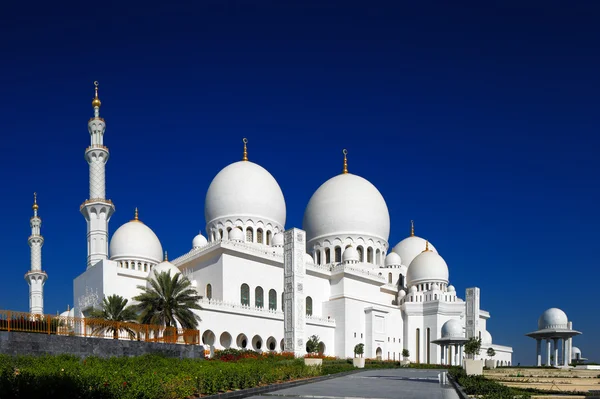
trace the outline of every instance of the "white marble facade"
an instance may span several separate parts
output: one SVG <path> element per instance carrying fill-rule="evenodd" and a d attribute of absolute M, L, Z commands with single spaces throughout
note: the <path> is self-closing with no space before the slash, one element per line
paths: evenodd
<path fill-rule="evenodd" d="M 365 343 L 365 357 L 400 360 L 404 349 L 409 349 L 411 361 L 425 363 L 441 363 L 440 349 L 430 341 L 441 338 L 441 327 L 447 320 L 456 319 L 466 328 L 466 304 L 450 284 L 448 267 L 434 245 L 415 235 L 413 227 L 406 238 L 389 250 L 390 219 L 385 199 L 369 181 L 348 171 L 345 152 L 342 171 L 321 185 L 309 201 L 305 212 L 302 229 L 290 229 L 285 240 L 286 202 L 278 183 L 270 173 L 258 164 L 249 161 L 245 140 L 242 160 L 226 166 L 214 179 L 208 189 L 205 202 L 205 234 L 194 237 L 189 251 L 167 263 L 188 277 L 201 295 L 200 328 L 204 343 L 215 348 L 245 348 L 259 350 L 294 350 L 300 355 L 307 338 L 314 334 L 320 336 L 322 352 L 331 356 L 352 357 L 355 344 Z M 138 293 L 137 287 L 163 259 L 160 240 L 149 226 L 153 222 L 136 213 L 133 220 L 118 228 L 110 240 L 110 253 L 105 256 L 104 245 L 88 245 L 88 260 L 94 261 L 74 282 L 74 314 L 81 316 L 104 296 L 115 293 L 130 299 Z M 110 180 L 110 172 L 100 180 L 91 172 L 94 195 L 103 195 L 83 203 L 82 210 L 88 222 L 88 234 L 100 238 L 107 236 L 108 219 L 114 210 L 112 202 L 104 198 L 105 188 L 96 186 Z M 487 328 L 488 312 L 480 310 L 477 302 L 476 328 L 473 333 L 485 338 L 481 357 L 489 346 L 495 347 L 497 360 L 510 365 L 513 348 L 493 344 Z M 302 235 L 307 253 L 302 256 L 293 255 L 299 242 L 289 242 L 292 232 Z M 93 146 L 104 148 L 104 123 L 99 130 L 90 128 Z M 94 214 L 103 222 L 90 225 L 90 212 L 102 208 L 104 213 Z M 289 330 L 283 322 L 302 323 L 296 331 Z M 285 281 L 296 291 L 283 294 Z M 284 265 L 290 262 L 299 269 L 284 271 Z M 284 306 L 294 311 L 294 315 L 284 315 Z M 93 119 L 99 118 L 99 99 Z M 109 158 L 106 150 L 103 165 Z M 289 261 L 283 261 L 289 251 Z"/>

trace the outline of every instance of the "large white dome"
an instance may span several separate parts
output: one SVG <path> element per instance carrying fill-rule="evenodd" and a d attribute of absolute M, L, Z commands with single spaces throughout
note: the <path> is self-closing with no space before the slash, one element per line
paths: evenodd
<path fill-rule="evenodd" d="M 543 312 L 538 321 L 538 330 L 547 329 L 568 329 L 568 318 L 565 312 L 560 309 L 556 308 L 550 308 Z"/>
<path fill-rule="evenodd" d="M 306 232 L 308 241 L 319 239 L 328 236 L 338 236 L 354 234 L 380 238 L 387 243 L 390 229 L 390 219 L 388 209 L 384 198 L 374 185 L 362 177 L 347 173 L 336 176 L 323 183 L 312 196 L 305 211 L 303 222 L 303 228 Z"/>
<path fill-rule="evenodd" d="M 440 255 L 430 250 L 428 251 L 424 251 L 413 260 L 408 268 L 406 277 L 408 286 L 425 282 L 437 282 L 448 283 L 449 271 L 446 263 Z"/>
<path fill-rule="evenodd" d="M 286 206 L 283 194 L 278 184 L 271 174 L 264 168 L 250 161 L 240 161 L 229 165 L 220 171 L 212 181 L 207 192 L 205 203 L 205 217 L 207 225 L 218 219 L 231 218 L 233 222 L 238 218 L 249 218 L 277 224 L 283 228 L 286 220 Z"/>
<path fill-rule="evenodd" d="M 460 321 L 456 319 L 451 319 L 447 321 L 442 325 L 441 332 L 442 338 L 464 338 L 463 327 Z"/>
<path fill-rule="evenodd" d="M 426 246 L 426 240 L 420 237 L 416 236 L 409 236 L 398 243 L 392 250 L 394 252 L 399 255 L 402 260 L 402 264 L 409 266 L 416 256 L 420 254 L 425 250 Z M 429 242 L 428 246 L 431 251 L 437 253 L 437 251 L 433 245 Z"/>
<path fill-rule="evenodd" d="M 135 219 L 120 226 L 114 233 L 110 242 L 110 260 L 139 260 L 150 261 L 154 263 L 160 263 L 163 257 L 163 252 L 161 244 L 155 233 L 146 225 L 140 221 Z"/>
<path fill-rule="evenodd" d="M 155 275 L 159 275 L 164 272 L 169 273 L 171 278 L 181 271 L 174 265 L 167 260 L 164 261 L 156 265 L 153 269 L 149 271 L 148 280 L 146 284 L 148 288 L 151 286 L 150 279 L 155 279 Z"/>

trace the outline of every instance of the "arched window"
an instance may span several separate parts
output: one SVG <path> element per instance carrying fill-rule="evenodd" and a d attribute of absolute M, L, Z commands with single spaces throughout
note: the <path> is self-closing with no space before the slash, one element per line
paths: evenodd
<path fill-rule="evenodd" d="M 379 265 L 380 263 L 380 256 L 381 254 L 379 249 L 377 249 L 376 252 L 376 264 Z"/>
<path fill-rule="evenodd" d="M 260 227 L 257 231 L 257 243 L 263 243 L 263 231 Z"/>
<path fill-rule="evenodd" d="M 370 246 L 367 250 L 367 262 L 369 263 L 373 263 L 373 248 L 371 247 Z"/>
<path fill-rule="evenodd" d="M 405 276 L 401 275 L 399 277 L 399 286 L 402 287 L 404 286 L 404 277 Z"/>
<path fill-rule="evenodd" d="M 281 295 L 281 311 L 284 311 L 284 292 L 282 292 Z"/>
<path fill-rule="evenodd" d="M 321 252 L 322 251 L 318 250 L 316 252 L 316 257 L 317 261 L 316 262 L 317 264 L 321 264 Z"/>
<path fill-rule="evenodd" d="M 430 364 L 431 363 L 431 359 L 430 357 L 431 353 L 430 332 L 430 328 L 427 328 L 426 331 L 426 360 L 427 364 Z"/>
<path fill-rule="evenodd" d="M 391 271 L 388 275 L 388 283 L 391 284 L 392 284 L 393 281 L 393 277 Z"/>
<path fill-rule="evenodd" d="M 272 288 L 269 292 L 269 310 L 276 310 L 277 308 L 277 300 L 276 291 L 273 289 Z"/>
<path fill-rule="evenodd" d="M 271 231 L 267 231 L 266 236 L 266 243 L 267 245 L 271 245 L 271 235 L 272 235 Z"/>
<path fill-rule="evenodd" d="M 250 304 L 249 290 L 249 286 L 248 285 L 244 283 L 241 287 L 241 304 L 247 306 L 251 305 Z"/>
<path fill-rule="evenodd" d="M 223 239 L 223 230 L 221 229 L 219 229 L 219 235 L 220 239 Z"/>
<path fill-rule="evenodd" d="M 341 262 L 341 247 L 337 246 L 335 248 L 335 262 Z"/>
<path fill-rule="evenodd" d="M 253 232 L 252 228 L 248 227 L 246 230 L 246 241 L 249 242 L 253 242 Z"/>
<path fill-rule="evenodd" d="M 312 298 L 309 296 L 307 296 L 306 299 L 306 315 L 308 316 L 312 316 L 313 310 L 313 305 Z"/>
<path fill-rule="evenodd" d="M 260 287 L 256 287 L 255 292 L 255 307 L 259 308 L 263 308 L 264 306 L 264 295 L 262 287 L 258 286 Z"/>
<path fill-rule="evenodd" d="M 420 363 L 420 330 L 418 327 L 416 330 L 416 349 L 415 353 L 416 359 L 416 363 Z"/>
<path fill-rule="evenodd" d="M 212 288 L 211 284 L 207 284 L 206 289 L 206 296 L 208 300 L 212 299 Z"/>
<path fill-rule="evenodd" d="M 330 248 L 326 248 L 325 251 L 325 263 L 327 264 L 331 263 L 330 250 Z"/>
<path fill-rule="evenodd" d="M 361 262 L 364 262 L 364 257 L 363 248 L 362 246 L 358 246 L 357 249 L 358 254 L 360 263 Z"/>

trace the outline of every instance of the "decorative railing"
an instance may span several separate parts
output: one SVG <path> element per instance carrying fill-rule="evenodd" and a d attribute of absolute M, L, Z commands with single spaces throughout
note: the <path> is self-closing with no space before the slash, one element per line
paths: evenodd
<path fill-rule="evenodd" d="M 102 149 L 108 152 L 109 151 L 108 147 L 107 147 L 103 145 L 95 144 L 96 145 L 91 145 L 86 148 L 85 151 L 86 152 L 93 149 Z"/>
<path fill-rule="evenodd" d="M 114 205 L 113 204 L 112 200 L 108 199 L 98 198 L 93 198 L 91 199 L 85 200 L 80 206 L 80 210 L 83 209 L 84 206 L 89 203 L 100 202 L 105 203 L 110 205 Z"/>
<path fill-rule="evenodd" d="M 220 300 L 203 298 L 199 302 L 200 305 L 208 306 L 226 310 L 228 309 L 233 310 L 239 311 L 241 313 L 248 313 L 269 314 L 274 316 L 283 317 L 283 311 L 275 309 L 271 309 L 264 307 L 255 307 L 239 303 L 222 301 Z"/>
<path fill-rule="evenodd" d="M 385 277 L 383 277 L 382 272 L 378 271 L 381 269 L 369 269 L 351 266 L 344 264 L 338 264 L 332 268 L 332 272 L 346 271 L 350 271 L 352 272 L 370 276 L 379 280 L 385 281 Z"/>
<path fill-rule="evenodd" d="M 279 261 L 283 262 L 283 254 L 278 251 L 273 247 L 260 244 L 249 244 L 249 243 L 231 240 L 219 240 L 212 241 L 200 248 L 195 248 L 171 261 L 174 265 L 179 266 L 189 260 L 202 253 L 210 248 L 221 245 L 226 248 L 233 248 L 240 249 L 257 254 L 273 258 Z"/>
<path fill-rule="evenodd" d="M 128 340 L 148 342 L 196 345 L 200 343 L 200 337 L 199 330 L 168 327 L 157 325 L 140 324 L 132 322 L 118 322 L 94 318 L 85 318 L 45 315 L 37 315 L 24 312 L 19 312 L 0 310 L 0 330 L 7 331 L 37 333 L 52 335 L 58 335 Z"/>

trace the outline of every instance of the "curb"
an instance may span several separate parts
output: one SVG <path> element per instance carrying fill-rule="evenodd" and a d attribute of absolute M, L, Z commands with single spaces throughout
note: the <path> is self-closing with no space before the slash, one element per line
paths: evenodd
<path fill-rule="evenodd" d="M 447 377 L 448 379 L 455 390 L 460 399 L 470 399 L 470 397 L 458 383 L 451 377 L 449 373 L 448 372 Z"/>
<path fill-rule="evenodd" d="M 207 399 L 240 399 L 255 395 L 298 386 L 318 382 L 349 375 L 364 371 L 366 369 L 357 369 L 350 371 L 326 375 L 303 380 L 299 380 L 264 386 L 223 393 L 205 396 L 195 396 L 196 398 Z"/>

